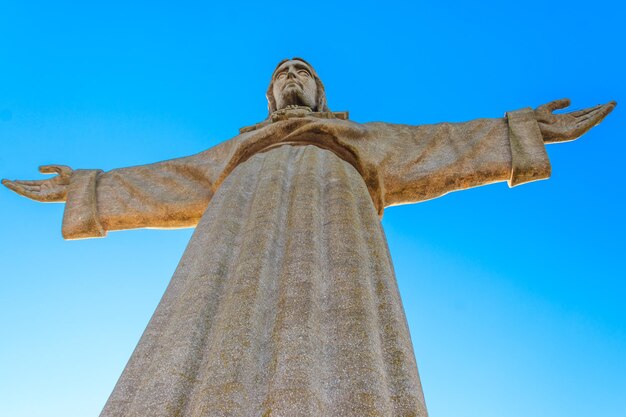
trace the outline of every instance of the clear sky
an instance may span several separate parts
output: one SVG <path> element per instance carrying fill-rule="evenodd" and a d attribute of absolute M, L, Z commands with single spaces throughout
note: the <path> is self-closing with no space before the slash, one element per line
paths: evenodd
<path fill-rule="evenodd" d="M 430 2 L 262 2 L 247 4 L 195 2 L 36 2 L 0 1 L 0 178 L 39 179 L 37 165 L 51 163 L 106 170 L 197 153 L 237 134 L 238 128 L 266 118 L 265 90 L 275 64 L 284 57 L 302 56 L 313 64 L 324 81 L 331 110 L 349 110 L 352 120 L 420 124 L 503 116 L 505 112 L 570 96 L 574 110 L 617 99 L 619 106 L 603 123 L 578 141 L 549 146 L 553 178 L 510 189 L 503 183 L 460 192 L 421 204 L 389 208 L 383 219 L 400 286 L 431 417 L 624 417 L 626 413 L 626 303 L 624 161 L 625 150 L 626 52 L 625 8 L 620 1 Z M 145 230 L 110 233 L 106 239 L 63 241 L 60 233 L 63 204 L 36 204 L 1 188 L 0 201 L 0 417 L 96 417 L 105 402 L 157 304 L 192 232 Z"/>

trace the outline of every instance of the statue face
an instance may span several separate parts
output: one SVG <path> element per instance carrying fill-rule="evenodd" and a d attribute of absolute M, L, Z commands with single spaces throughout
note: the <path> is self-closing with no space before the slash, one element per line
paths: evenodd
<path fill-rule="evenodd" d="M 296 60 L 291 60 L 285 62 L 276 69 L 273 78 L 273 84 L 272 93 L 276 102 L 277 111 L 290 105 L 307 106 L 316 111 L 317 97 L 317 86 L 310 67 L 304 62 Z"/>

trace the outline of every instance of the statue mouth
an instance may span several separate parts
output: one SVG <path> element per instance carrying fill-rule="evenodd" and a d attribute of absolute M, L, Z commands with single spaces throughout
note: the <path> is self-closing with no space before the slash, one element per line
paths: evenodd
<path fill-rule="evenodd" d="M 295 86 L 299 88 L 302 88 L 302 86 L 298 81 L 294 80 L 290 80 L 286 82 L 283 88 L 284 89 Z"/>

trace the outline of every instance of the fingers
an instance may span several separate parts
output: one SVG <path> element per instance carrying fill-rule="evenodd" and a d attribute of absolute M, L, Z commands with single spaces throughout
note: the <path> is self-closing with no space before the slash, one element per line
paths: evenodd
<path fill-rule="evenodd" d="M 60 166 L 56 165 L 43 165 L 39 167 L 39 172 L 43 174 L 60 174 L 61 172 Z"/>
<path fill-rule="evenodd" d="M 41 189 L 42 183 L 38 183 L 35 181 L 30 181 L 16 180 L 12 182 L 23 188 L 30 191 L 40 191 Z"/>
<path fill-rule="evenodd" d="M 577 117 L 576 125 L 580 130 L 586 131 L 593 127 L 602 121 L 606 116 L 612 112 L 616 105 L 616 102 L 612 101 L 604 105 L 597 106 L 587 113 L 581 116 Z"/>
<path fill-rule="evenodd" d="M 543 136 L 546 143 L 571 141 L 581 136 L 593 127 L 601 122 L 616 106 L 616 102 L 612 101 L 608 103 L 564 114 L 559 114 L 545 113 L 549 109 L 554 109 L 569 104 L 569 100 L 563 99 L 551 102 L 543 106 L 543 109 L 538 108 L 535 113 L 538 122 Z"/>
<path fill-rule="evenodd" d="M 596 110 L 603 106 L 604 105 L 597 105 L 595 106 L 583 109 L 569 113 L 570 115 L 575 117 L 577 118 L 583 116 Z"/>
<path fill-rule="evenodd" d="M 1 183 L 8 188 L 16 192 L 20 193 L 23 191 L 36 192 L 40 192 L 41 188 L 40 184 L 36 184 L 31 181 L 22 181 L 18 180 L 12 181 L 4 179 Z"/>
<path fill-rule="evenodd" d="M 547 110 L 548 112 L 552 112 L 556 110 L 565 108 L 569 106 L 571 102 L 569 98 L 564 98 L 562 99 L 555 100 L 553 101 L 548 103 L 541 106 L 539 106 L 538 110 Z"/>
<path fill-rule="evenodd" d="M 44 180 L 17 180 L 11 181 L 6 179 L 2 180 L 2 184 L 16 193 L 31 199 L 42 202 L 58 202 L 65 201 L 68 186 L 70 182 L 70 177 L 73 171 L 70 167 L 62 165 L 44 165 L 39 167 L 40 172 L 46 174 L 58 174 L 58 176 Z"/>
<path fill-rule="evenodd" d="M 607 116 L 615 107 L 615 102 L 611 102 L 604 105 L 600 105 L 596 106 L 593 110 L 581 116 L 577 117 L 578 122 L 582 121 L 591 120 L 599 122 Z"/>
<path fill-rule="evenodd" d="M 13 191 L 19 193 L 20 188 L 18 184 L 17 184 L 12 181 L 5 179 L 3 179 L 2 182 L 3 185 Z"/>
<path fill-rule="evenodd" d="M 40 186 L 47 180 L 15 180 L 11 182 L 23 185 L 36 186 Z"/>
<path fill-rule="evenodd" d="M 599 109 L 605 108 L 609 109 L 609 113 L 615 108 L 617 103 L 615 101 L 611 101 L 611 102 L 604 104 L 599 104 L 595 106 L 583 109 L 569 113 L 571 115 L 577 118 L 589 114 L 598 110 Z"/>
<path fill-rule="evenodd" d="M 42 196 L 41 195 L 39 186 L 35 185 L 29 185 L 23 184 L 19 181 L 11 181 L 4 179 L 1 183 L 11 190 L 21 195 L 34 200 L 41 201 Z"/>
<path fill-rule="evenodd" d="M 39 172 L 43 174 L 58 174 L 64 176 L 68 175 L 72 173 L 72 169 L 70 167 L 63 165 L 54 165 L 50 164 L 52 165 L 43 165 L 39 167 Z"/>

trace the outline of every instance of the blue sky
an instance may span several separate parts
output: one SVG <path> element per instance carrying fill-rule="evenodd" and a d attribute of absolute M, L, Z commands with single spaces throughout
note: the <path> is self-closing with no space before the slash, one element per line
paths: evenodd
<path fill-rule="evenodd" d="M 37 165 L 57 162 L 77 168 L 111 169 L 197 153 L 235 135 L 240 127 L 258 122 L 266 116 L 265 90 L 275 64 L 284 57 L 302 56 L 313 64 L 324 81 L 331 110 L 349 110 L 353 120 L 421 124 L 501 116 L 505 112 L 569 96 L 573 110 L 616 99 L 620 105 L 603 123 L 577 142 L 548 146 L 553 168 L 552 179 L 509 189 L 504 183 L 460 192 L 421 204 L 387 209 L 383 220 L 399 282 L 431 417 L 626 416 L 626 333 L 625 202 L 622 175 L 625 150 L 626 60 L 625 10 L 621 2 L 543 1 L 523 2 L 381 2 L 206 4 L 191 2 L 115 2 L 95 3 L 3 1 L 0 9 L 0 178 L 37 179 Z M 191 234 L 191 230 L 113 232 L 105 239 L 64 242 L 60 234 L 62 204 L 37 204 L 0 189 L 0 415 L 15 417 L 98 415 L 159 300 Z"/>

